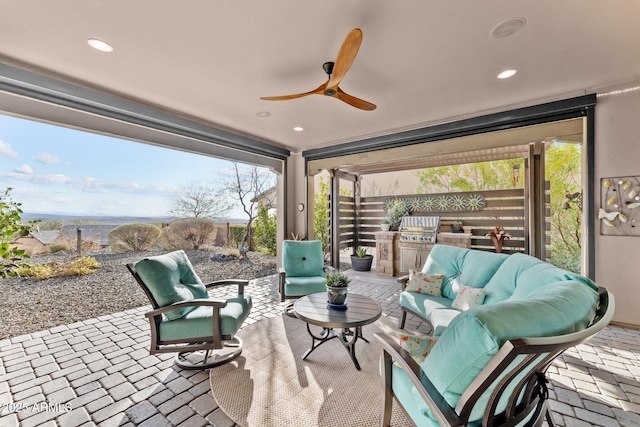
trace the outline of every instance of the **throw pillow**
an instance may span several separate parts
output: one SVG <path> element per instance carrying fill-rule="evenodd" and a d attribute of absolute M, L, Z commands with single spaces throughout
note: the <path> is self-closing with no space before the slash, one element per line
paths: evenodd
<path fill-rule="evenodd" d="M 433 274 L 418 272 L 410 269 L 409 274 L 409 279 L 405 290 L 410 291 L 417 292 L 434 296 L 439 297 L 441 296 L 441 288 L 444 277 L 444 274 Z"/>
<path fill-rule="evenodd" d="M 437 341 L 437 338 L 426 336 L 400 335 L 400 342 L 401 348 L 408 352 L 413 359 L 420 365 L 426 358 Z"/>
<path fill-rule="evenodd" d="M 469 286 L 461 285 L 456 297 L 452 303 L 452 307 L 462 311 L 466 311 L 483 303 L 485 296 L 485 291 L 481 288 L 476 288 Z"/>

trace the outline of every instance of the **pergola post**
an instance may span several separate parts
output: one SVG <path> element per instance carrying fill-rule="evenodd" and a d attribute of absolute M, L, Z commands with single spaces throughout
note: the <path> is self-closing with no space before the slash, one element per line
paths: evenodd
<path fill-rule="evenodd" d="M 330 259 L 331 265 L 335 268 L 339 268 L 339 253 L 340 249 L 339 244 L 339 212 L 338 201 L 340 184 L 339 183 L 339 179 L 334 168 L 328 171 L 330 176 Z"/>
<path fill-rule="evenodd" d="M 545 180 L 545 176 L 544 159 L 545 151 L 543 142 L 540 141 L 529 144 L 529 158 L 526 183 L 528 184 L 529 204 L 529 254 L 542 260 L 546 260 L 546 225 Z"/>
<path fill-rule="evenodd" d="M 353 186 L 354 203 L 353 212 L 353 244 L 354 244 L 352 253 L 355 255 L 356 248 L 361 245 L 359 241 L 360 221 L 359 214 L 361 202 L 361 177 L 358 175 L 354 175 Z"/>

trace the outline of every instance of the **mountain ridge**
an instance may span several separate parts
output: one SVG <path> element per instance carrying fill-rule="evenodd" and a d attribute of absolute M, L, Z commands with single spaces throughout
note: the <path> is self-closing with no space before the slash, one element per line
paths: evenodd
<path fill-rule="evenodd" d="M 80 221 L 93 222 L 103 224 L 126 224 L 139 222 L 140 223 L 168 223 L 172 222 L 177 218 L 164 216 L 153 217 L 139 216 L 120 216 L 98 215 L 75 215 L 50 213 L 28 212 L 24 212 L 20 215 L 24 221 L 39 220 L 59 220 L 67 222 Z M 246 224 L 247 221 L 239 218 L 226 218 L 216 218 L 213 220 L 217 223 Z"/>

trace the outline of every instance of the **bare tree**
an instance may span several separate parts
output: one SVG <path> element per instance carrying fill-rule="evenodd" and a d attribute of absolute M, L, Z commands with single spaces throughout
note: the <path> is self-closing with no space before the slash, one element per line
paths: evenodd
<path fill-rule="evenodd" d="M 233 203 L 229 202 L 228 198 L 217 189 L 212 187 L 190 183 L 188 186 L 184 187 L 178 192 L 171 195 L 169 202 L 171 207 L 169 211 L 169 215 L 179 218 L 213 218 L 222 216 L 226 213 L 233 207 Z"/>
<path fill-rule="evenodd" d="M 232 162 L 235 174 L 227 176 L 223 178 L 222 187 L 228 196 L 239 204 L 242 209 L 247 216 L 248 220 L 245 232 L 238 249 L 243 256 L 249 249 L 249 245 L 251 233 L 251 226 L 258 214 L 258 208 L 260 200 L 257 196 L 262 195 L 275 184 L 273 175 L 263 168 L 253 167 L 245 171 L 240 170 L 237 163 Z"/>

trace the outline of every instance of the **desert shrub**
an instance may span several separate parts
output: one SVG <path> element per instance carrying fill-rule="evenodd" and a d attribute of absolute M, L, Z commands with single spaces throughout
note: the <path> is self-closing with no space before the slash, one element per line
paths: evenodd
<path fill-rule="evenodd" d="M 27 236 L 32 231 L 37 229 L 36 221 L 29 221 L 29 225 L 22 224 L 21 217 L 22 212 L 21 204 L 12 200 L 10 196 L 12 188 L 8 188 L 2 193 L 0 193 L 0 277 L 4 278 L 17 275 L 24 264 L 23 260 L 30 257 L 25 250 L 13 247 L 9 244 L 18 238 Z"/>
<path fill-rule="evenodd" d="M 179 219 L 173 222 L 162 231 L 164 247 L 169 250 L 176 250 L 180 249 L 191 250 L 195 250 L 212 243 L 216 235 L 216 225 L 212 220 L 205 218 L 197 218 L 187 218 Z"/>
<path fill-rule="evenodd" d="M 93 257 L 81 257 L 72 261 L 64 263 L 59 262 L 42 264 L 26 265 L 21 267 L 19 271 L 19 275 L 25 277 L 30 277 L 35 279 L 42 280 L 56 277 L 75 276 L 91 274 L 100 266 L 99 262 Z"/>
<path fill-rule="evenodd" d="M 225 255 L 228 256 L 236 258 L 238 258 L 240 257 L 240 253 L 238 249 L 236 248 L 222 248 L 220 252 Z"/>
<path fill-rule="evenodd" d="M 258 215 L 253 225 L 253 241 L 258 251 L 270 255 L 276 255 L 277 245 L 277 220 L 275 215 L 270 215 L 268 211 L 264 206 L 259 205 Z"/>
<path fill-rule="evenodd" d="M 65 251 L 70 249 L 69 245 L 66 243 L 54 243 L 49 246 L 49 253 L 53 254 L 61 251 Z"/>
<path fill-rule="evenodd" d="M 18 271 L 18 275 L 24 277 L 29 277 L 41 280 L 52 277 L 52 273 L 54 269 L 53 265 L 47 264 L 42 264 L 30 265 L 26 264 L 22 265 Z"/>
<path fill-rule="evenodd" d="M 153 249 L 158 245 L 160 239 L 161 233 L 160 229 L 152 224 L 140 223 L 133 223 L 119 226 L 112 230 L 109 234 L 109 245 L 113 253 L 118 253 L 134 251 L 145 251 Z"/>
<path fill-rule="evenodd" d="M 95 258 L 86 256 L 78 258 L 71 262 L 67 266 L 67 270 L 70 275 L 84 275 L 92 273 L 100 266 L 99 262 Z"/>

